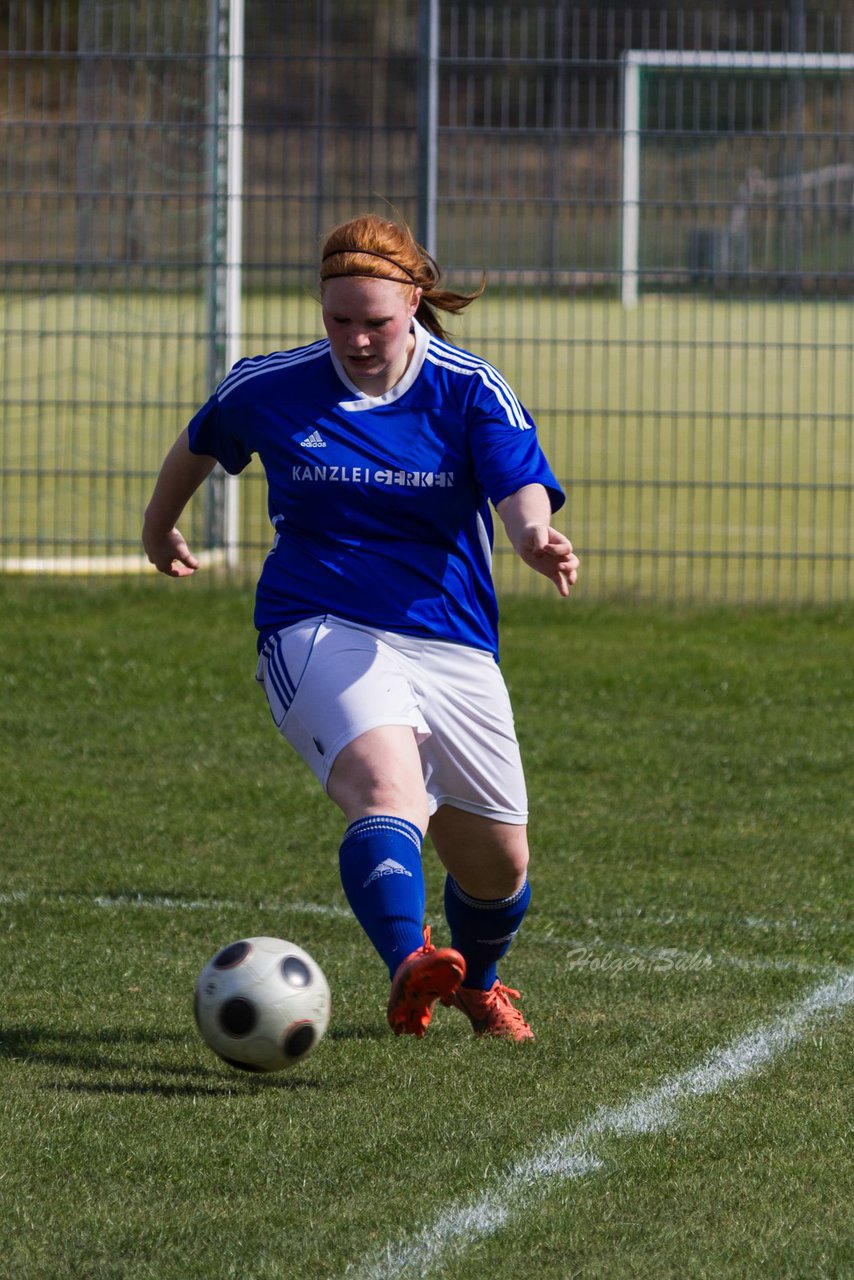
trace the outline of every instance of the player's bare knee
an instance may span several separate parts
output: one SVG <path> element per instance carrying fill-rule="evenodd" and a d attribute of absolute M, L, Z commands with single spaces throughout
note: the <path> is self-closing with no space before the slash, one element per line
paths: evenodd
<path fill-rule="evenodd" d="M 524 828 L 513 828 L 501 823 L 483 829 L 486 837 L 476 842 L 450 836 L 447 830 L 443 830 L 440 837 L 431 830 L 441 861 L 463 891 L 478 899 L 497 901 L 512 897 L 521 890 L 527 879 L 529 857 L 527 841 Z"/>
<path fill-rule="evenodd" d="M 526 850 L 521 852 L 508 852 L 504 859 L 498 858 L 492 866 L 485 870 L 491 886 L 491 892 L 487 896 L 497 900 L 512 897 L 523 887 L 527 879 L 528 865 L 528 856 Z"/>
<path fill-rule="evenodd" d="M 333 768 L 327 786 L 328 794 L 344 813 L 350 823 L 359 817 L 382 814 L 404 818 L 418 826 L 422 832 L 426 832 L 428 820 L 426 794 L 421 777 L 406 769 L 394 769 L 387 761 L 352 754 L 340 767 L 338 761 Z"/>

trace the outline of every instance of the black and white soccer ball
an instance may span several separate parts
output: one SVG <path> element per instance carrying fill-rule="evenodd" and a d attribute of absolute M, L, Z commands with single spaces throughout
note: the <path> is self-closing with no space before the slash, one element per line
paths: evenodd
<path fill-rule="evenodd" d="M 252 1072 L 274 1072 L 296 1065 L 312 1052 L 327 1030 L 330 1013 L 330 994 L 327 981 L 319 965 L 307 952 L 290 942 L 270 937 L 253 937 L 230 943 L 206 964 L 197 981 L 194 1000 L 195 1019 L 203 1040 L 228 1065 Z"/>

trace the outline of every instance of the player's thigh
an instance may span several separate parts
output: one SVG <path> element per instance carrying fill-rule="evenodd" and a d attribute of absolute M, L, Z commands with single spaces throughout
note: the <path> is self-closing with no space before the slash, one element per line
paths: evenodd
<path fill-rule="evenodd" d="M 526 825 L 498 821 L 445 803 L 430 818 L 429 834 L 444 867 L 465 892 L 476 898 L 494 900 L 511 896 L 525 883 L 529 858 Z"/>
<path fill-rule="evenodd" d="M 256 678 L 263 684 L 275 725 L 326 787 L 337 757 L 351 743 L 371 730 L 391 726 L 406 730 L 410 738 L 429 733 L 410 683 L 396 655 L 371 635 L 335 620 L 315 619 L 285 629 L 268 640 L 261 653 Z"/>
<path fill-rule="evenodd" d="M 348 743 L 337 755 L 327 780 L 327 791 L 332 800 L 341 808 L 350 823 L 363 816 L 382 814 L 402 817 L 416 824 L 424 834 L 427 828 L 427 800 L 415 731 L 408 725 L 382 725 L 367 731 Z"/>

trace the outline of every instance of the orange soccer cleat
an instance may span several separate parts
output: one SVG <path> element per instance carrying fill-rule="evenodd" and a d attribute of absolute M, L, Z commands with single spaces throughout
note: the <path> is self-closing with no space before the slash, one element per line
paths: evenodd
<path fill-rule="evenodd" d="M 387 1012 L 388 1023 L 397 1035 L 410 1033 L 420 1039 L 425 1035 L 437 998 L 444 1004 L 451 1004 L 455 993 L 465 975 L 465 959 L 453 948 L 435 948 L 430 941 L 430 926 L 424 930 L 424 945 L 410 954 L 397 968 L 392 983 Z"/>
<path fill-rule="evenodd" d="M 518 1041 L 534 1040 L 533 1032 L 520 1011 L 511 1003 L 511 999 L 518 999 L 521 993 L 506 986 L 498 978 L 488 991 L 459 987 L 450 998 L 443 999 L 442 1003 L 460 1009 L 468 1018 L 477 1037 L 490 1036 Z"/>

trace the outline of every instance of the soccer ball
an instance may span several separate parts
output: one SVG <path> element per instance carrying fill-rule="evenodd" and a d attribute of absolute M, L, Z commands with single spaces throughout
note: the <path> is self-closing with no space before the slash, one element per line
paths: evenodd
<path fill-rule="evenodd" d="M 300 1063 L 317 1045 L 327 1029 L 330 1012 L 330 992 L 324 973 L 310 955 L 291 942 L 269 937 L 254 937 L 234 942 L 221 950 L 205 965 L 197 981 L 194 1000 L 195 1020 L 204 1042 L 222 1059 L 233 1067 L 255 1072 L 274 1072 Z"/>

